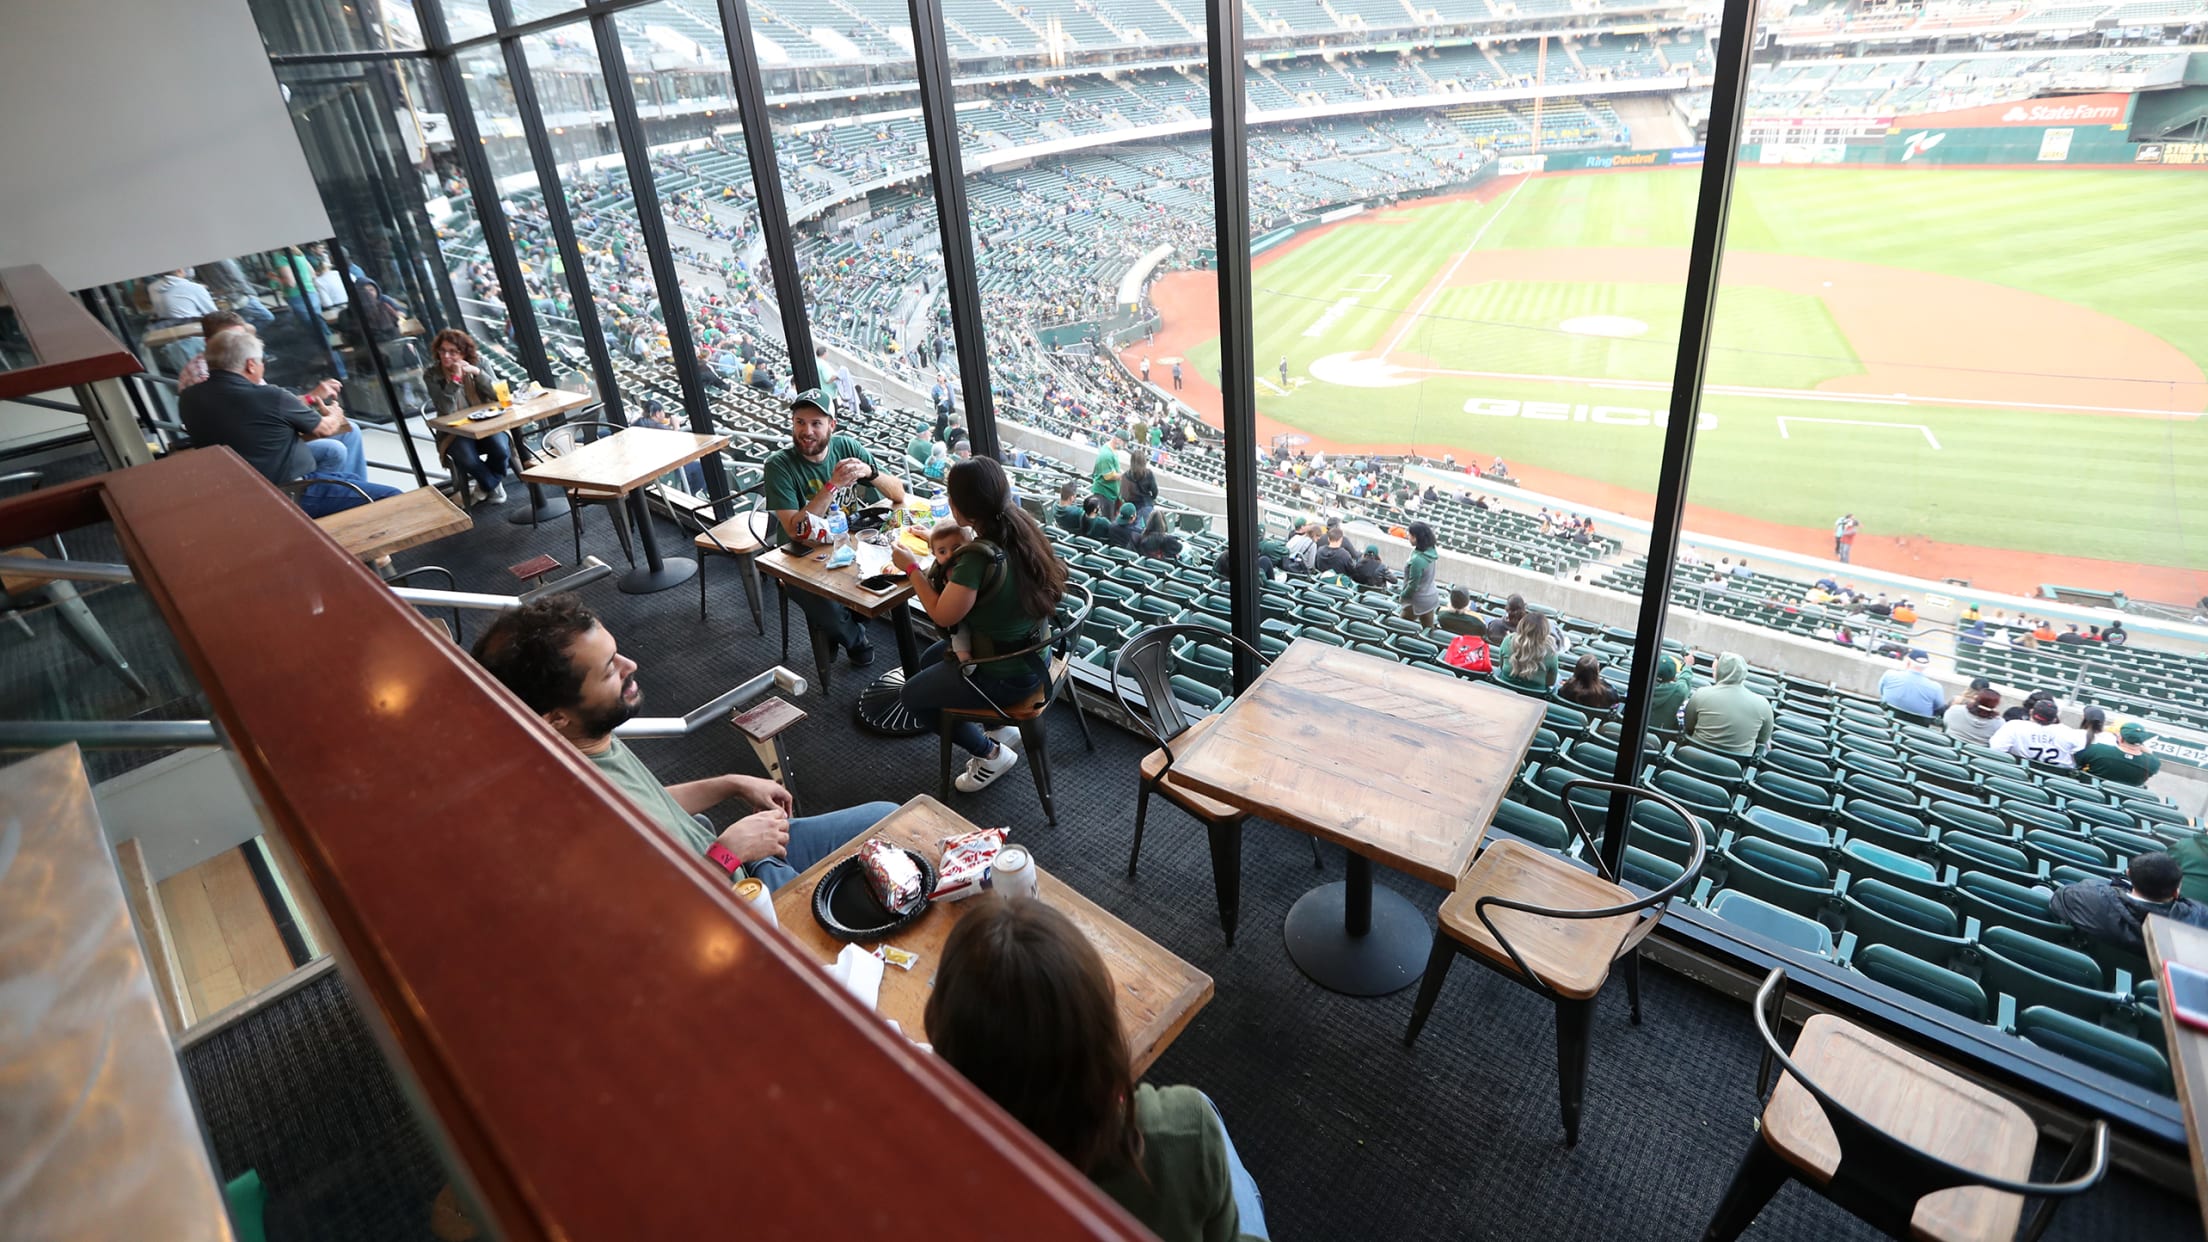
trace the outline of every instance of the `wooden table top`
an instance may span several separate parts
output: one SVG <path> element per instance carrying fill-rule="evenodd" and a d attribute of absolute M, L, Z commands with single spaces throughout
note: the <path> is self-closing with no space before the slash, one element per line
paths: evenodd
<path fill-rule="evenodd" d="M 2190 1159 L 2203 1220 L 2204 1231 L 2208 1231 L 2208 1153 L 2204 1153 L 2203 1122 L 2208 1119 L 2208 1034 L 2178 1022 L 2171 999 L 2165 994 L 2160 1007 L 2178 1101 L 2186 1127 Z M 2158 915 L 2149 915 L 2144 928 L 2146 946 L 2157 980 L 2161 979 L 2164 963 L 2171 961 L 2208 971 L 2208 931 Z"/>
<path fill-rule="evenodd" d="M 488 404 L 466 407 L 450 417 L 429 420 L 430 426 L 439 433 L 479 440 L 578 409 L 596 402 L 596 398 L 587 394 L 555 389 L 542 391 L 526 399 L 517 396 L 511 408 L 494 417 L 477 421 L 469 421 L 469 415 L 496 407 Z"/>
<path fill-rule="evenodd" d="M 879 618 L 904 605 L 916 593 L 905 576 L 887 565 L 882 572 L 896 575 L 900 581 L 884 591 L 874 592 L 860 586 L 861 575 L 858 561 L 839 569 L 829 569 L 825 563 L 830 553 L 826 548 L 815 549 L 803 556 L 790 556 L 778 546 L 761 553 L 754 559 L 758 569 L 789 585 L 841 603 L 869 619 Z"/>
<path fill-rule="evenodd" d="M 435 488 L 417 488 L 383 500 L 317 518 L 316 523 L 350 553 L 363 560 L 371 560 L 471 529 L 473 519 Z"/>
<path fill-rule="evenodd" d="M 568 488 L 580 488 L 625 494 L 663 475 L 717 451 L 728 443 L 730 437 L 632 426 L 600 438 L 555 458 L 542 459 L 520 473 L 525 481 Z"/>
<path fill-rule="evenodd" d="M 1178 781 L 1220 801 L 1330 841 L 1445 889 L 1453 888 L 1469 863 L 1544 717 L 1541 702 L 1514 693 L 1311 641 L 1296 641 L 1177 759 L 1172 770 Z"/>
<path fill-rule="evenodd" d="M 1037 866 L 1041 898 L 1069 917 L 1098 949 L 1112 976 L 1136 1076 L 1140 1077 L 1214 994 L 1212 979 Z M 781 928 L 815 961 L 832 964 L 843 945 L 823 930 L 811 912 L 812 895 L 822 875 L 868 837 L 879 836 L 938 861 L 941 839 L 978 827 L 934 799 L 922 794 L 776 892 L 774 906 Z M 887 966 L 877 1005 L 879 1015 L 896 1021 L 910 1039 L 925 1041 L 923 1013 L 949 929 L 975 903 L 997 899 L 986 893 L 961 900 L 933 905 L 915 924 L 886 942 L 920 955 L 909 971 Z"/>

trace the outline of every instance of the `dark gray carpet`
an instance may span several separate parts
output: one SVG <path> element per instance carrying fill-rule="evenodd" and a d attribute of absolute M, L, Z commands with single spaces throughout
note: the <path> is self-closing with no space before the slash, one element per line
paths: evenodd
<path fill-rule="evenodd" d="M 1156 804 L 1139 880 L 1124 877 L 1141 743 L 1098 723 L 1096 754 L 1085 755 L 1070 713 L 1052 718 L 1060 825 L 1046 829 L 1025 768 L 955 806 L 978 823 L 1011 823 L 1053 872 L 1214 977 L 1217 996 L 1152 1070 L 1156 1082 L 1190 1082 L 1212 1093 L 1261 1188 L 1278 1239 L 1697 1237 L 1750 1137 L 1757 1044 L 1744 1006 L 1660 970 L 1647 971 L 1645 1026 L 1628 1025 L 1622 995 L 1607 996 L 1597 1025 L 1583 1142 L 1564 1149 L 1557 1110 L 1551 1010 L 1539 999 L 1468 963 L 1458 965 L 1416 1050 L 1400 1046 L 1413 994 L 1365 1000 L 1338 997 L 1309 984 L 1286 958 L 1278 928 L 1290 904 L 1316 881 L 1306 839 L 1275 826 L 1254 823 L 1247 838 L 1241 942 L 1230 952 L 1221 943 L 1202 832 L 1172 808 Z M 218 1042 L 187 1057 L 226 1175 L 258 1163 L 287 1220 L 309 1226 L 272 1237 L 408 1236 L 439 1176 L 408 1126 L 371 1045 L 315 999 L 287 1002 L 260 1022 L 272 1031 Z M 712 567 L 712 621 L 699 623 L 694 584 L 654 596 L 628 597 L 601 583 L 585 595 L 634 659 L 653 714 L 679 714 L 777 659 L 777 626 L 770 596 L 767 638 L 757 637 L 730 566 Z M 864 675 L 840 669 L 829 692 L 800 701 L 813 716 L 790 736 L 799 796 L 821 806 L 934 791 L 936 748 L 933 738 L 890 741 L 857 732 L 849 716 Z M 2120 1175 L 2062 1211 L 2051 1236 L 2076 1239 L 2179 1239 L 2199 1236 L 2192 1203 Z M 545 551 L 572 558 L 566 520 L 534 532 L 479 509 L 477 529 L 398 559 L 453 568 L 463 590 L 513 591 L 504 567 Z M 742 740 L 718 724 L 682 741 L 639 744 L 638 751 L 668 783 L 756 766 Z M 1813 1194 L 1790 1187 L 1764 1212 L 1750 1238 L 1858 1238 L 1870 1232 Z M 621 555 L 603 513 L 592 513 L 586 548 L 619 565 Z M 1441 894 L 1382 871 L 1385 880 L 1431 911 Z M 811 654 L 799 625 L 789 665 L 811 678 Z M 878 626 L 879 669 L 895 657 L 888 627 Z M 1341 858 L 1330 850 L 1323 879 L 1340 879 Z M 663 524 L 664 547 L 687 544 Z"/>

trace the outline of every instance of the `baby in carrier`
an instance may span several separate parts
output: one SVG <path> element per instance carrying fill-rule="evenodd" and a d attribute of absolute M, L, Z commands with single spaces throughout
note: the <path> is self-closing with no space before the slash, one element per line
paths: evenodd
<path fill-rule="evenodd" d="M 952 562 L 961 552 L 974 545 L 965 529 L 956 521 L 947 519 L 932 529 L 928 539 L 932 561 L 927 573 L 928 580 L 938 593 L 944 590 L 948 582 Z M 949 628 L 946 636 L 950 644 L 950 656 L 954 661 L 968 662 L 972 661 L 972 636 L 968 626 L 961 624 Z"/>

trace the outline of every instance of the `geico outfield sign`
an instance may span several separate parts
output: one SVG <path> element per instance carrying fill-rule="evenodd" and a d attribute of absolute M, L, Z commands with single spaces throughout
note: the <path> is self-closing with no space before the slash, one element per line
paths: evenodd
<path fill-rule="evenodd" d="M 1665 428 L 1669 423 L 1669 410 L 1614 405 L 1474 398 L 1465 403 L 1464 412 L 1491 417 L 1598 424 L 1612 426 Z M 1706 410 L 1698 412 L 1697 429 L 1704 432 L 1717 427 L 1716 415 Z"/>

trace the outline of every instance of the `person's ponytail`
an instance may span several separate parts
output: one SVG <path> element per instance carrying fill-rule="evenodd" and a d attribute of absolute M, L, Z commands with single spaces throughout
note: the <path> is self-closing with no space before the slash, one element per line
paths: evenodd
<path fill-rule="evenodd" d="M 1019 571 L 1021 613 L 1038 621 L 1050 616 L 1063 596 L 1067 578 L 1066 567 L 1055 553 L 1039 524 L 1012 500 L 1009 482 L 998 462 L 983 456 L 953 465 L 945 481 L 951 505 L 975 527 L 976 535 L 1002 548 Z"/>

